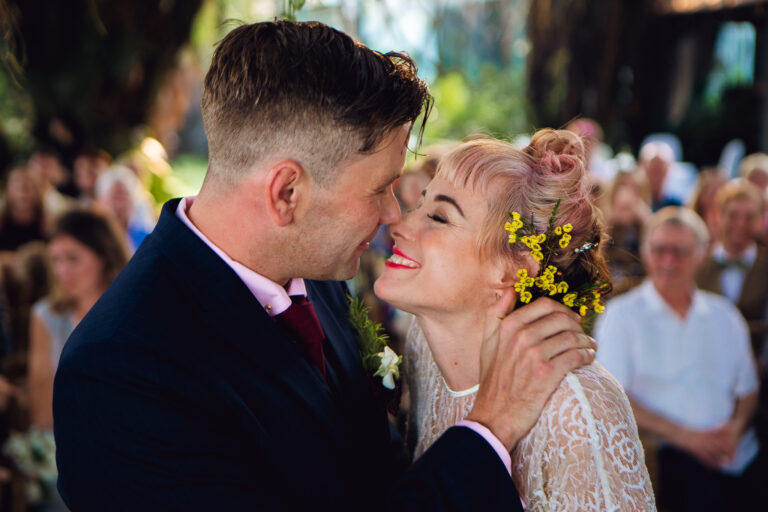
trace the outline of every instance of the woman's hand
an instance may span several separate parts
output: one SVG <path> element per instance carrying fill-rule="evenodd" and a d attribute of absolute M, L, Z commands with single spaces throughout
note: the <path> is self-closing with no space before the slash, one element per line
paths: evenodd
<path fill-rule="evenodd" d="M 489 311 L 485 319 L 484 338 L 480 359 L 480 386 L 474 406 L 467 419 L 485 425 L 511 451 L 536 422 L 545 404 L 567 372 L 593 361 L 597 346 L 594 340 L 582 332 L 580 316 L 562 304 L 547 298 L 541 298 L 508 314 L 514 302 L 515 292 L 508 288 L 502 297 Z"/>

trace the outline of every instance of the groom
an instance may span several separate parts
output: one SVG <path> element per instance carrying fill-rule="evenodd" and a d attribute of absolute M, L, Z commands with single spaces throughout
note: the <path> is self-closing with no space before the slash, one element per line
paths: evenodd
<path fill-rule="evenodd" d="M 206 78 L 202 107 L 210 151 L 209 167 L 200 196 L 167 202 L 156 227 L 115 282 L 76 329 L 63 351 L 55 382 L 54 411 L 60 493 L 73 511 L 273 510 L 521 510 L 510 476 L 508 452 L 537 419 L 540 409 L 566 371 L 593 359 L 593 342 L 581 334 L 573 314 L 551 301 L 540 301 L 504 317 L 510 294 L 489 317 L 479 396 L 468 421 L 449 430 L 417 463 L 402 473 L 390 448 L 385 409 L 361 365 L 352 329 L 346 319 L 348 305 L 340 282 L 356 274 L 360 257 L 381 225 L 397 221 L 401 215 L 391 188 L 402 169 L 412 124 L 431 99 L 411 60 L 402 54 L 378 54 L 323 24 L 278 22 L 240 26 L 218 45 Z"/>

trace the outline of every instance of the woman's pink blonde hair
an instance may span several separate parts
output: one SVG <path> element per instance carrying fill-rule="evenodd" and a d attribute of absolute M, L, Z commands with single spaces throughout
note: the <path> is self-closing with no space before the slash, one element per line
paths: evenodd
<path fill-rule="evenodd" d="M 580 137 L 572 132 L 563 130 L 541 129 L 534 134 L 529 145 L 521 151 L 502 141 L 490 139 L 476 139 L 460 145 L 442 159 L 437 171 L 437 177 L 447 180 L 456 186 L 479 192 L 487 198 L 488 212 L 478 237 L 478 249 L 482 258 L 512 258 L 519 264 L 519 256 L 528 249 L 521 244 L 510 245 L 503 227 L 508 218 L 507 212 L 516 211 L 529 220 L 532 216 L 537 233 L 546 231 L 555 204 L 560 200 L 556 221 L 556 225 L 573 224 L 572 240 L 567 250 L 559 251 L 551 263 L 573 279 L 589 281 L 599 278 L 607 281 L 609 274 L 601 249 L 606 240 L 601 213 L 592 202 L 585 158 L 585 149 Z M 598 243 L 598 247 L 582 253 L 572 251 L 588 242 Z M 573 286 L 578 286 L 577 282 L 569 282 Z"/>

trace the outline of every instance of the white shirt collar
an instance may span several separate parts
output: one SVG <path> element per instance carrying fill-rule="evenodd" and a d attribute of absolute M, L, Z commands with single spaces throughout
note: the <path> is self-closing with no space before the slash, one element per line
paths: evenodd
<path fill-rule="evenodd" d="M 234 260 L 205 236 L 190 220 L 186 213 L 196 197 L 186 197 L 181 200 L 177 208 L 176 213 L 180 220 L 221 258 L 238 276 L 249 289 L 271 317 L 284 312 L 292 303 L 290 296 L 301 295 L 306 296 L 306 288 L 303 279 L 297 278 L 291 279 L 286 288 L 261 275 L 242 264 Z"/>

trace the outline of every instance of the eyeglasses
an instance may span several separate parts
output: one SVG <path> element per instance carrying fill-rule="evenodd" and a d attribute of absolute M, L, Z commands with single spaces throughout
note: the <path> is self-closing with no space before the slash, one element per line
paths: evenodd
<path fill-rule="evenodd" d="M 665 254 L 669 254 L 674 257 L 679 259 L 688 257 L 695 251 L 693 246 L 666 245 L 662 244 L 656 245 L 652 244 L 650 247 L 650 252 L 653 256 L 660 257 Z"/>

